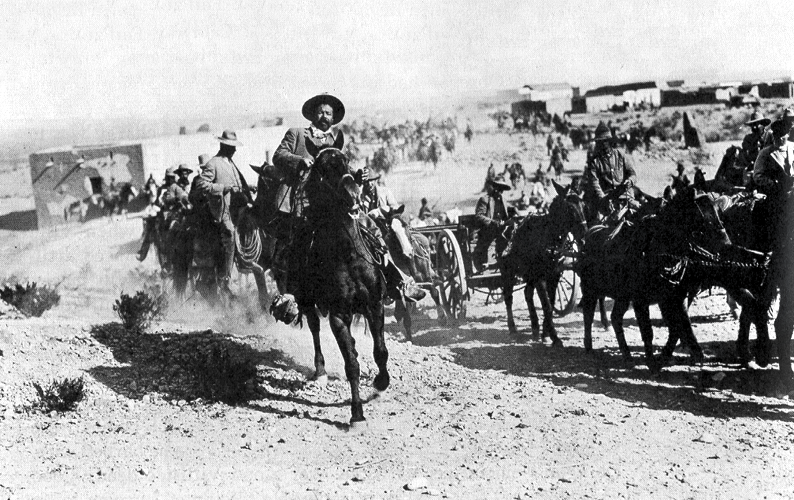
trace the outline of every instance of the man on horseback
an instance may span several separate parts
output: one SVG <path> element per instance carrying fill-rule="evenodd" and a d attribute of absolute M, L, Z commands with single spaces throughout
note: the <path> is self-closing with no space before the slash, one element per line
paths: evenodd
<path fill-rule="evenodd" d="M 619 200 L 624 200 L 630 207 L 636 205 L 633 188 L 638 180 L 631 160 L 612 147 L 611 142 L 613 137 L 608 126 L 601 121 L 595 131 L 595 144 L 593 152 L 589 157 L 584 174 L 585 199 L 588 222 L 593 222 L 601 216 L 607 216 L 614 211 Z"/>
<path fill-rule="evenodd" d="M 219 266 L 218 280 L 221 292 L 231 298 L 229 283 L 234 262 L 236 225 L 240 209 L 252 202 L 249 188 L 247 183 L 232 159 L 237 147 L 241 145 L 234 131 L 226 129 L 219 138 L 220 146 L 218 153 L 205 164 L 195 183 L 197 194 L 204 199 L 215 226 L 219 233 L 223 256 Z"/>
<path fill-rule="evenodd" d="M 302 115 L 312 123 L 306 128 L 290 128 L 273 155 L 273 164 L 283 181 L 276 193 L 275 204 L 278 208 L 277 219 L 289 221 L 291 227 L 286 266 L 286 292 L 291 293 L 298 291 L 298 276 L 305 264 L 314 233 L 310 208 L 305 192 L 306 183 L 315 159 L 322 149 L 331 148 L 342 150 L 344 146 L 344 136 L 341 130 L 333 128 L 344 119 L 345 109 L 343 103 L 337 98 L 328 94 L 321 94 L 308 99 L 302 107 Z M 389 259 L 385 259 L 381 269 L 385 276 L 389 290 L 400 289 L 401 295 L 410 300 L 420 300 L 426 294 L 410 277 L 406 276 Z M 385 249 L 376 249 L 376 253 L 383 254 Z"/>
<path fill-rule="evenodd" d="M 503 198 L 502 193 L 510 189 L 510 184 L 506 182 L 502 174 L 490 181 L 487 194 L 478 200 L 475 210 L 475 221 L 479 228 L 476 245 L 473 255 L 473 264 L 482 272 L 488 264 L 488 252 L 492 243 L 496 242 L 496 254 L 500 257 L 507 245 L 507 239 L 503 234 L 509 220 L 507 209 Z"/>
<path fill-rule="evenodd" d="M 754 111 L 746 124 L 752 131 L 743 138 L 740 155 L 737 159 L 737 163 L 748 169 L 752 169 L 759 153 L 763 146 L 765 129 L 772 121 L 768 118 L 764 118 L 759 112 Z"/>

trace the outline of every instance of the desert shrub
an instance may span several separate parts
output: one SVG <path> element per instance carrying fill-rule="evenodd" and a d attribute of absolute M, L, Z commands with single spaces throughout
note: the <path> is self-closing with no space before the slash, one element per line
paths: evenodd
<path fill-rule="evenodd" d="M 48 387 L 44 388 L 36 382 L 32 384 L 36 391 L 39 399 L 34 403 L 33 407 L 47 412 L 54 411 L 62 412 L 74 410 L 79 402 L 83 400 L 85 395 L 84 390 L 84 379 L 81 377 L 72 379 L 66 378 L 62 380 L 53 380 Z"/>
<path fill-rule="evenodd" d="M 720 142 L 722 139 L 723 141 L 722 136 L 720 132 L 714 130 L 706 132 L 705 137 L 706 142 Z"/>
<path fill-rule="evenodd" d="M 164 315 L 167 302 L 164 294 L 155 295 L 142 291 L 138 291 L 133 297 L 123 293 L 115 302 L 113 309 L 118 315 L 122 322 L 123 327 L 129 332 L 134 333 L 141 333 L 149 327 L 152 322 L 160 318 Z"/>
<path fill-rule="evenodd" d="M 60 295 L 55 289 L 47 286 L 39 286 L 34 282 L 23 285 L 18 284 L 10 285 L 5 285 L 0 291 L 0 299 L 15 307 L 28 316 L 40 317 L 46 311 L 57 305 L 60 300 Z"/>

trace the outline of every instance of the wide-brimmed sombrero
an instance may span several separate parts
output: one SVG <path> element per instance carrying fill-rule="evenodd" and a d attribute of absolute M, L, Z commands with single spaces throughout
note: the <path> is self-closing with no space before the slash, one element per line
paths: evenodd
<path fill-rule="evenodd" d="M 181 172 L 185 172 L 189 174 L 193 172 L 193 170 L 189 168 L 186 164 L 181 164 L 175 169 L 175 173 L 178 174 Z"/>
<path fill-rule="evenodd" d="M 749 121 L 745 123 L 748 126 L 752 126 L 757 124 L 765 127 L 771 123 L 771 119 L 763 117 L 758 111 L 754 111 L 751 115 Z"/>
<path fill-rule="evenodd" d="M 339 123 L 343 120 L 345 113 L 345 108 L 341 100 L 332 95 L 325 93 L 314 96 L 305 102 L 302 108 L 302 113 L 303 117 L 310 121 L 314 120 L 314 114 L 318 106 L 322 104 L 326 104 L 330 105 L 334 113 L 334 117 L 333 126 Z"/>
<path fill-rule="evenodd" d="M 223 131 L 222 135 L 216 138 L 223 144 L 238 147 L 243 144 L 237 140 L 237 136 L 235 131 L 227 129 Z"/>
<path fill-rule="evenodd" d="M 504 174 L 498 174 L 494 179 L 490 180 L 491 185 L 495 188 L 500 189 L 509 190 L 512 186 L 505 179 Z"/>

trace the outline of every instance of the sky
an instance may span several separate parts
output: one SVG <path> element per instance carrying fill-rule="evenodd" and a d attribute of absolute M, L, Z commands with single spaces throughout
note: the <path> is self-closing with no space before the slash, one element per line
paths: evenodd
<path fill-rule="evenodd" d="M 349 107 L 402 106 L 432 98 L 447 98 L 464 93 L 515 88 L 527 83 L 566 81 L 581 86 L 679 78 L 705 80 L 794 75 L 794 45 L 790 41 L 794 4 L 791 0 L 732 1 L 728 0 L 602 1 L 401 0 L 394 2 L 343 0 L 320 2 L 256 0 L 133 0 L 4 0 L 0 23 L 0 127 L 62 120 L 196 116 L 206 113 L 265 113 L 299 108 L 306 98 L 321 92 L 336 93 Z"/>

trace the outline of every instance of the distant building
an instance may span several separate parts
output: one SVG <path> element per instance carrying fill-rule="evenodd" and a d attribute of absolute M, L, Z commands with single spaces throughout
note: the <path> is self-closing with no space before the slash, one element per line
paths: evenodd
<path fill-rule="evenodd" d="M 547 101 L 561 99 L 571 99 L 574 95 L 573 87 L 565 81 L 560 83 L 540 84 L 535 84 L 525 85 L 519 89 L 519 93 L 531 101 Z"/>
<path fill-rule="evenodd" d="M 574 90 L 569 83 L 552 83 L 548 84 L 535 84 L 525 85 L 518 90 L 518 94 L 525 98 L 521 101 L 514 103 L 512 107 L 514 116 L 539 112 L 545 112 L 552 115 L 556 114 L 560 116 L 571 111 L 571 101 L 574 95 Z"/>
<path fill-rule="evenodd" d="M 758 97 L 765 98 L 784 98 L 789 99 L 794 98 L 794 82 L 790 81 L 781 81 L 779 82 L 761 83 L 757 85 L 758 89 Z"/>
<path fill-rule="evenodd" d="M 151 175 L 158 184 L 162 184 L 166 168 L 185 163 L 197 173 L 197 158 L 200 153 L 215 154 L 218 150 L 219 144 L 213 133 L 169 136 L 133 141 L 123 141 L 103 144 L 59 147 L 43 150 L 30 155 L 30 172 L 36 208 L 36 225 L 39 229 L 65 223 L 70 217 L 70 210 L 77 206 L 83 206 L 83 218 L 99 215 L 98 200 L 106 191 L 112 177 L 118 186 L 127 182 L 139 190 Z M 277 147 L 286 131 L 285 127 L 263 127 L 238 131 L 238 137 L 242 144 L 238 149 L 234 159 L 242 174 L 255 186 L 257 181 L 256 174 L 249 168 L 249 164 L 261 165 Z"/>
<path fill-rule="evenodd" d="M 653 107 L 659 107 L 661 104 L 661 90 L 659 85 L 652 81 L 600 87 L 590 90 L 584 94 L 587 112 L 591 113 L 595 113 L 609 110 L 616 106 L 619 107 L 625 106 L 632 108 L 644 103 Z"/>

